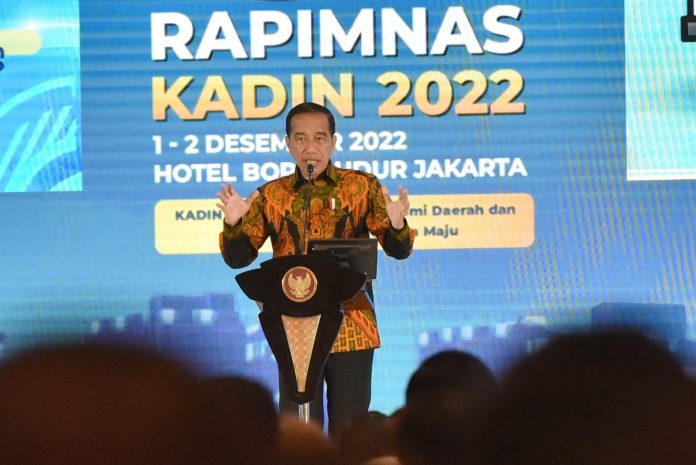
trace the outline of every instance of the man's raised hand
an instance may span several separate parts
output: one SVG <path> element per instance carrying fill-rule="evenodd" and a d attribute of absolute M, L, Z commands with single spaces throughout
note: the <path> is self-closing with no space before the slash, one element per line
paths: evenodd
<path fill-rule="evenodd" d="M 385 200 L 387 213 L 391 222 L 392 228 L 399 230 L 403 228 L 405 224 L 404 219 L 409 210 L 409 206 L 408 193 L 406 189 L 400 186 L 399 187 L 399 200 L 393 201 L 386 186 L 382 186 L 382 192 Z"/>
<path fill-rule="evenodd" d="M 248 211 L 252 203 L 256 198 L 259 193 L 256 189 L 250 196 L 245 199 L 238 195 L 233 188 L 231 182 L 226 185 L 222 183 L 221 192 L 216 192 L 217 197 L 220 199 L 221 203 L 217 203 L 216 206 L 224 212 L 224 222 L 230 226 L 235 226 L 246 212 Z"/>

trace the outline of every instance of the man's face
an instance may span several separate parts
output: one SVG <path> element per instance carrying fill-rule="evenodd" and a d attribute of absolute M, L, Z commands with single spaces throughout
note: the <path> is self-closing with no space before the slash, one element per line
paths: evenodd
<path fill-rule="evenodd" d="M 286 142 L 290 152 L 304 177 L 308 179 L 307 165 L 314 165 L 313 179 L 321 174 L 327 167 L 336 143 L 336 137 L 330 133 L 329 121 L 327 115 L 320 113 L 303 113 L 294 116 L 291 120 L 290 127 L 290 135 L 286 137 Z"/>

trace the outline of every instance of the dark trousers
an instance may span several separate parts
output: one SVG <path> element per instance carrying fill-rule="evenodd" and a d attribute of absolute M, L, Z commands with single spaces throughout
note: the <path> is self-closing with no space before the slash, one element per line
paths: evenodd
<path fill-rule="evenodd" d="M 326 384 L 327 398 L 327 407 L 330 433 L 333 437 L 344 428 L 349 425 L 353 418 L 369 410 L 371 395 L 371 380 L 374 349 L 336 353 L 330 355 L 324 370 L 323 377 Z M 324 415 L 323 400 L 324 382 L 321 382 L 316 396 L 310 404 L 310 415 L 312 420 L 323 426 Z M 284 384 L 281 376 L 279 376 L 280 394 L 280 412 L 297 415 L 298 409 L 298 404 L 287 399 L 284 395 Z"/>

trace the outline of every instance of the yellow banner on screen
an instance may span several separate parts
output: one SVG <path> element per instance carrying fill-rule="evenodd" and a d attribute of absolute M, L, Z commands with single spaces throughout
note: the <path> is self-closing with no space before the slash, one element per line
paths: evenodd
<path fill-rule="evenodd" d="M 418 232 L 414 248 L 421 249 L 522 248 L 530 246 L 534 241 L 534 200 L 529 194 L 520 194 L 467 194 L 445 195 L 418 195 L 410 196 L 410 211 L 407 218 L 409 225 Z"/>
<path fill-rule="evenodd" d="M 0 47 L 3 48 L 5 55 L 9 56 L 16 55 L 34 55 L 41 49 L 42 41 L 40 34 L 32 30 L 7 30 L 0 29 Z"/>
<path fill-rule="evenodd" d="M 535 239 L 534 214 L 534 199 L 528 194 L 513 194 L 410 195 L 411 207 L 407 221 L 417 234 L 415 250 L 499 248 L 522 248 L 531 246 Z M 215 206 L 217 199 L 163 200 L 155 205 L 155 247 L 160 254 L 195 254 L 218 253 L 218 235 L 222 228 L 223 220 L 222 212 Z M 260 252 L 271 252 L 270 241 L 266 241 Z"/>

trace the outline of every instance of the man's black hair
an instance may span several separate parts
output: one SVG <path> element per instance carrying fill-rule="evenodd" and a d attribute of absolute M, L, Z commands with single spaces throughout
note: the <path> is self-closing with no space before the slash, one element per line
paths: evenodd
<path fill-rule="evenodd" d="M 286 135 L 290 136 L 291 128 L 291 121 L 294 116 L 307 113 L 320 113 L 326 115 L 329 123 L 330 135 L 334 136 L 335 130 L 335 120 L 333 115 L 329 109 L 322 105 L 311 102 L 305 102 L 297 105 L 289 111 L 286 117 Z"/>

